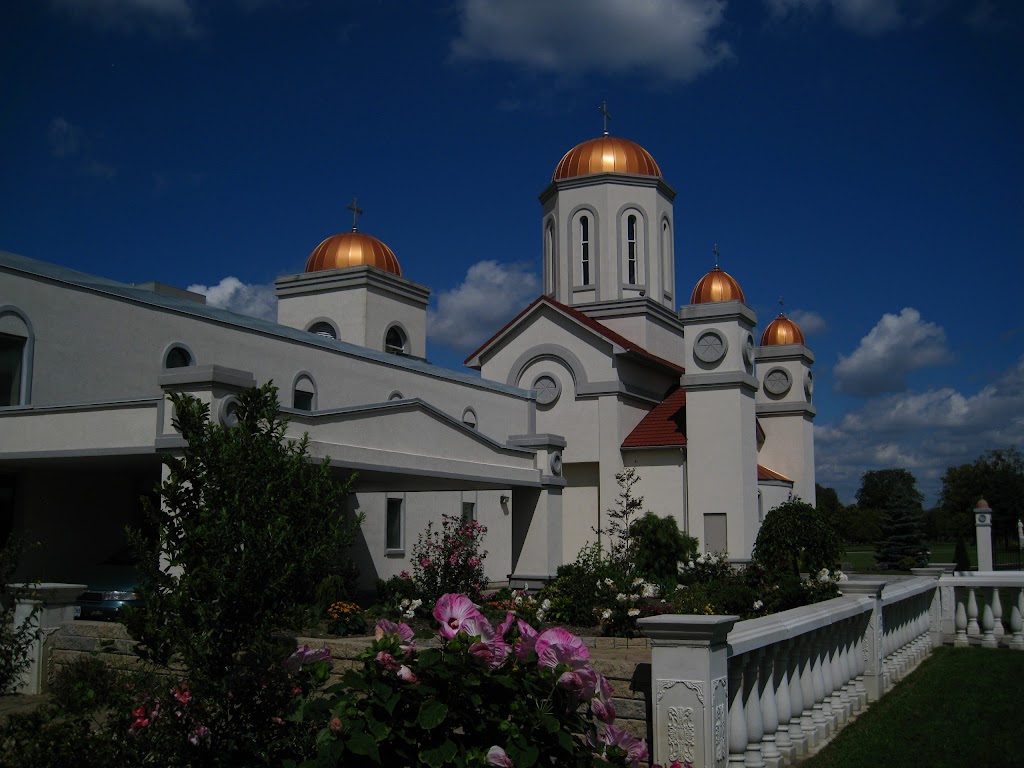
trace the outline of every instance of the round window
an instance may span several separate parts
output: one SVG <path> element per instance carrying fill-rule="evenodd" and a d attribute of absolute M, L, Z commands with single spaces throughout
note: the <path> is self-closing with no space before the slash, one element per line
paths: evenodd
<path fill-rule="evenodd" d="M 787 371 L 781 368 L 776 368 L 769 372 L 765 377 L 764 382 L 764 386 L 767 392 L 774 395 L 779 396 L 785 395 L 791 388 L 791 380 Z"/>
<path fill-rule="evenodd" d="M 725 356 L 727 348 L 727 343 L 723 336 L 716 331 L 707 331 L 699 336 L 694 346 L 693 354 L 698 361 L 706 363 L 715 363 L 721 360 Z"/>

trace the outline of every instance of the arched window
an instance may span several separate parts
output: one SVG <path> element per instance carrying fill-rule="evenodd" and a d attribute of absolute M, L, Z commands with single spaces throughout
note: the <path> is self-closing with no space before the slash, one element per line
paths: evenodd
<path fill-rule="evenodd" d="M 627 267 L 628 277 L 627 282 L 631 285 L 638 284 L 637 253 L 637 219 L 635 215 L 630 215 L 627 219 Z"/>
<path fill-rule="evenodd" d="M 674 292 L 674 268 L 671 229 L 668 221 L 664 219 L 662 229 L 662 244 L 661 248 L 663 293 L 667 299 L 672 299 Z"/>
<path fill-rule="evenodd" d="M 315 323 L 309 328 L 309 332 L 313 333 L 320 336 L 333 339 L 337 339 L 337 333 L 334 327 L 329 323 L 321 321 Z"/>
<path fill-rule="evenodd" d="M 467 407 L 464 412 L 462 418 L 463 424 L 473 429 L 477 429 L 477 416 L 475 412 L 472 408 Z"/>
<path fill-rule="evenodd" d="M 590 285 L 591 281 L 590 276 L 590 228 L 588 216 L 581 216 L 579 220 L 579 232 L 581 279 L 581 285 Z"/>
<path fill-rule="evenodd" d="M 21 310 L 9 305 L 0 305 L 0 407 L 26 405 L 31 402 L 31 388 L 34 335 L 31 325 L 27 317 Z"/>
<path fill-rule="evenodd" d="M 393 354 L 404 355 L 408 354 L 407 344 L 408 344 L 405 334 L 399 326 L 392 326 L 387 332 L 385 338 L 385 351 Z"/>
<path fill-rule="evenodd" d="M 295 409 L 306 411 L 312 411 L 316 409 L 316 388 L 311 376 L 304 373 L 297 376 L 293 388 L 293 402 L 292 404 Z"/>
<path fill-rule="evenodd" d="M 544 258 L 544 271 L 545 293 L 552 296 L 556 293 L 556 268 L 554 252 L 554 224 L 550 221 L 545 229 L 545 238 L 544 245 L 545 249 Z"/>
<path fill-rule="evenodd" d="M 172 345 L 165 355 L 164 367 L 169 369 L 189 367 L 194 365 L 194 358 L 190 350 L 186 347 L 182 345 Z"/>

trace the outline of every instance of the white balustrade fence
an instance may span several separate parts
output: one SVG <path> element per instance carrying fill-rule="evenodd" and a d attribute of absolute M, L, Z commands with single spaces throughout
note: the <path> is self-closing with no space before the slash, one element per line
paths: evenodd
<path fill-rule="evenodd" d="M 934 577 L 919 577 L 889 584 L 880 580 L 860 580 L 843 583 L 844 597 L 743 622 L 734 616 L 662 616 L 643 619 L 638 623 L 652 646 L 653 760 L 667 766 L 673 761 L 692 763 L 695 768 L 777 768 L 797 762 L 914 669 L 938 643 L 938 585 Z"/>
<path fill-rule="evenodd" d="M 977 643 L 984 647 L 995 647 L 1003 643 L 1013 649 L 1024 650 L 1024 634 L 1022 624 L 1024 613 L 1024 572 L 959 572 L 953 575 L 945 574 L 939 578 L 940 616 L 941 639 L 959 647 Z"/>

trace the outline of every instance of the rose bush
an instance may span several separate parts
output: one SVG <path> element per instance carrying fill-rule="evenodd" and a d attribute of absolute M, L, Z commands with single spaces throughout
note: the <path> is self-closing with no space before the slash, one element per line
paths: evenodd
<path fill-rule="evenodd" d="M 487 552 L 479 549 L 488 528 L 475 521 L 463 521 L 459 516 L 443 515 L 441 529 L 436 531 L 431 520 L 412 548 L 412 578 L 418 591 L 418 596 L 428 604 L 434 603 L 445 593 L 463 593 L 478 601 L 486 584 L 483 562 Z"/>

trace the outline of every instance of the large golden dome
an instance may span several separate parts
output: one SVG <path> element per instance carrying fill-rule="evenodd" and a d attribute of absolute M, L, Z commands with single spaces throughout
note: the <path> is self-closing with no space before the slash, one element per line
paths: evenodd
<path fill-rule="evenodd" d="M 765 328 L 759 345 L 764 346 L 794 344 L 805 344 L 804 336 L 795 322 L 781 314 Z"/>
<path fill-rule="evenodd" d="M 569 178 L 609 172 L 660 177 L 661 173 L 659 166 L 649 152 L 639 145 L 627 139 L 605 135 L 601 137 L 582 142 L 566 153 L 558 164 L 552 176 L 552 181 Z"/>
<path fill-rule="evenodd" d="M 401 277 L 402 272 L 399 262 L 393 251 L 384 243 L 375 237 L 353 230 L 353 231 L 334 235 L 321 242 L 313 251 L 307 260 L 305 272 L 311 272 L 364 265 L 373 266 Z"/>
<path fill-rule="evenodd" d="M 699 304 L 734 300 L 745 301 L 745 296 L 738 282 L 730 275 L 716 265 L 713 270 L 707 273 L 694 287 L 691 297 L 691 304 Z"/>

